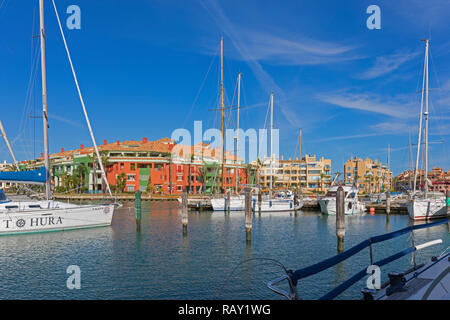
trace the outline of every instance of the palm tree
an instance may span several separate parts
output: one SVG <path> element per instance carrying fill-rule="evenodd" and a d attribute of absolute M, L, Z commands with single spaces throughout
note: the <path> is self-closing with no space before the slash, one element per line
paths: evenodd
<path fill-rule="evenodd" d="M 258 157 L 256 162 L 257 168 L 256 167 L 257 171 L 257 180 L 256 182 L 259 186 L 260 182 L 260 170 L 263 165 L 263 164 L 259 157 Z"/>
<path fill-rule="evenodd" d="M 322 172 L 320 175 L 320 179 L 321 191 L 323 190 L 323 179 L 325 176 L 326 175 Z"/>
<path fill-rule="evenodd" d="M 108 166 L 112 163 L 109 162 L 108 152 L 106 151 L 100 151 L 99 154 L 100 152 L 101 161 L 105 172 L 105 176 L 108 170 Z M 102 181 L 102 192 L 105 192 L 105 182 L 103 178 Z M 106 177 L 105 178 L 106 180 Z"/>
<path fill-rule="evenodd" d="M 203 166 L 202 166 L 198 168 L 199 177 L 202 183 L 202 193 L 204 193 L 205 186 L 206 174 L 206 168 Z"/>
<path fill-rule="evenodd" d="M 194 155 L 192 152 L 190 159 L 188 170 L 189 170 L 188 175 L 188 193 L 191 193 L 191 167 L 192 163 L 194 160 Z"/>
<path fill-rule="evenodd" d="M 93 177 L 93 192 L 96 193 L 97 186 L 97 182 L 96 165 L 96 157 L 95 153 L 92 153 L 92 155 L 88 155 L 88 158 L 92 161 Z"/>
<path fill-rule="evenodd" d="M 124 192 L 123 191 L 125 187 L 126 183 L 125 173 L 122 173 L 118 175 L 116 181 L 116 191 L 120 192 Z"/>

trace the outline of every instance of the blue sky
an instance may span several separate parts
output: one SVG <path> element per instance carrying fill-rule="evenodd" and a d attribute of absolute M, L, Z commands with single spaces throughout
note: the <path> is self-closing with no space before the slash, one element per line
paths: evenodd
<path fill-rule="evenodd" d="M 421 81 L 424 53 L 423 37 L 430 37 L 430 88 L 437 88 L 430 93 L 430 167 L 435 165 L 450 169 L 449 151 L 450 87 L 450 29 L 447 19 L 450 13 L 450 2 L 442 0 L 418 1 L 255 1 L 157 0 L 153 1 L 57 0 L 57 7 L 64 26 L 67 18 L 66 8 L 74 3 L 81 8 L 81 30 L 64 29 L 97 142 L 147 138 L 153 140 L 168 136 L 177 128 L 192 130 L 194 120 L 203 120 L 203 128 L 220 127 L 219 113 L 211 111 L 217 104 L 219 68 L 219 37 L 224 36 L 225 67 L 224 72 L 227 104 L 235 104 L 233 97 L 238 72 L 242 72 L 243 78 L 241 122 L 243 129 L 264 127 L 270 91 L 275 92 L 275 127 L 280 128 L 280 153 L 286 158 L 294 156 L 299 128 L 303 130 L 302 152 L 332 158 L 333 171 L 341 171 L 345 160 L 352 156 L 377 158 L 386 162 L 388 143 L 391 148 L 391 166 L 395 175 L 409 166 L 408 129 L 412 130 L 412 141 L 417 144 Z M 29 87 L 33 60 L 38 49 L 37 26 L 35 1 L 0 0 L 0 88 L 2 120 L 17 156 L 21 160 L 39 156 L 42 151 L 42 118 L 30 118 L 30 114 L 41 115 L 40 69 Z M 51 2 L 47 0 L 45 4 L 50 152 L 58 152 L 62 146 L 67 150 L 91 143 Z M 369 30 L 366 26 L 367 6 L 377 4 L 381 10 L 381 30 Z M 3 140 L 0 145 L 0 160 L 11 160 Z M 229 127 L 235 127 L 235 114 L 229 120 Z"/>

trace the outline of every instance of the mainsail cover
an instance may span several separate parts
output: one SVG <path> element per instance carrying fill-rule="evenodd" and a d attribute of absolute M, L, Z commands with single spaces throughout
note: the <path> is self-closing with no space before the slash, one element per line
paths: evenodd
<path fill-rule="evenodd" d="M 4 181 L 20 183 L 39 184 L 45 184 L 46 180 L 46 176 L 47 176 L 45 167 L 41 167 L 39 170 L 21 171 L 4 171 L 0 172 L 0 181 Z"/>

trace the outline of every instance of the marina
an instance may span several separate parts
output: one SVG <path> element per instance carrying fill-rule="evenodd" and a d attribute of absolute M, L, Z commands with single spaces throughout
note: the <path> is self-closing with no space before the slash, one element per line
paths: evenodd
<path fill-rule="evenodd" d="M 2 299 L 218 299 L 283 299 L 280 295 L 273 294 L 266 286 L 267 282 L 280 275 L 281 269 L 264 261 L 249 261 L 237 267 L 239 263 L 252 258 L 273 258 L 291 268 L 304 267 L 336 254 L 335 216 L 323 216 L 317 211 L 301 211 L 297 215 L 287 213 L 272 215 L 253 215 L 252 241 L 249 246 L 245 239 L 245 218 L 243 212 L 235 212 L 229 215 L 210 211 L 189 212 L 189 223 L 187 236 L 183 236 L 181 211 L 177 202 L 160 202 L 142 201 L 141 231 L 136 233 L 135 207 L 133 203 L 126 203 L 115 212 L 111 227 L 54 233 L 47 233 L 1 237 L 0 247 L 2 252 L 0 295 Z M 391 232 L 414 224 L 404 215 L 385 215 L 346 216 L 345 248 L 349 248 L 370 236 Z M 354 273 L 369 265 L 369 251 L 365 250 L 350 260 L 300 283 L 297 290 L 303 299 L 315 299 L 336 286 Z M 419 264 L 444 251 L 450 239 L 448 225 L 441 225 L 433 228 L 415 231 L 416 244 L 441 238 L 444 243 L 422 250 L 416 258 Z M 82 290 L 70 291 L 65 288 L 66 267 L 76 263 L 83 271 Z M 374 252 L 376 259 L 389 255 L 409 246 L 410 240 L 407 235 L 385 244 L 381 244 Z M 413 264 L 409 255 L 382 268 L 382 280 L 387 281 L 387 272 L 403 270 Z M 360 291 L 365 285 L 365 278 L 337 299 L 362 299 Z M 236 271 L 225 285 L 227 277 L 236 266 Z M 36 290 L 30 290 L 29 284 L 36 284 Z M 13 268 L 20 263 L 24 268 Z M 220 272 L 224 277 L 215 277 Z M 280 252 L 279 247 L 287 248 Z"/>
<path fill-rule="evenodd" d="M 3 108 L 0 123 L 0 300 L 249 300 L 431 300 L 450 300 L 450 162 L 447 149 L 449 111 L 448 46 L 446 25 L 433 17 L 450 10 L 448 4 L 433 4 L 433 14 L 412 3 L 405 11 L 382 5 L 337 6 L 331 2 L 290 2 L 275 7 L 273 3 L 200 0 L 189 5 L 162 2 L 130 4 L 113 0 L 111 7 L 92 2 L 67 5 L 66 0 L 34 0 L 27 5 L 0 0 L 0 28 L 15 31 L 0 36 L 0 92 Z M 219 309 L 185 303 L 178 307 L 178 316 L 199 315 L 213 318 Z M 236 307 L 240 310 L 255 310 L 269 316 L 271 303 Z M 223 303 L 222 312 L 233 314 Z"/>

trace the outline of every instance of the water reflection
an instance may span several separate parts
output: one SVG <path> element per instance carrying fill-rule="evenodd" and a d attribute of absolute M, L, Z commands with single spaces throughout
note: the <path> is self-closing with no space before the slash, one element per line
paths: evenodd
<path fill-rule="evenodd" d="M 114 214 L 112 227 L 62 232 L 0 237 L 0 298 L 21 299 L 211 299 L 232 270 L 243 260 L 255 258 L 274 258 L 290 269 L 296 270 L 336 255 L 336 218 L 315 212 L 301 211 L 288 213 L 254 214 L 253 219 L 252 240 L 250 246 L 245 243 L 245 212 L 225 212 L 189 211 L 188 234 L 183 237 L 180 209 L 177 202 L 150 202 L 142 201 L 142 211 L 141 232 L 137 234 L 134 203 L 128 202 Z M 281 268 L 265 261 L 257 261 L 240 266 L 224 292 L 220 292 L 219 298 L 238 299 L 282 299 L 265 288 L 267 281 L 282 275 Z M 384 215 L 346 216 L 345 248 L 347 249 L 369 237 L 400 229 L 413 224 L 407 216 L 391 215 L 388 221 Z M 311 279 L 302 280 L 299 290 L 304 298 L 316 298 L 368 265 L 368 253 L 364 252 L 349 261 L 322 272 Z M 448 225 L 441 225 L 434 228 L 414 231 L 416 244 L 440 238 L 445 243 L 418 252 L 417 263 L 441 252 L 447 247 L 450 240 Z M 82 290 L 69 292 L 65 287 L 67 265 L 78 264 L 82 272 Z M 374 248 L 376 260 L 410 246 L 410 240 L 405 237 Z M 382 270 L 384 276 L 391 270 L 401 271 L 408 268 L 411 261 L 409 257 Z M 360 287 L 356 285 L 341 297 L 360 299 Z"/>

